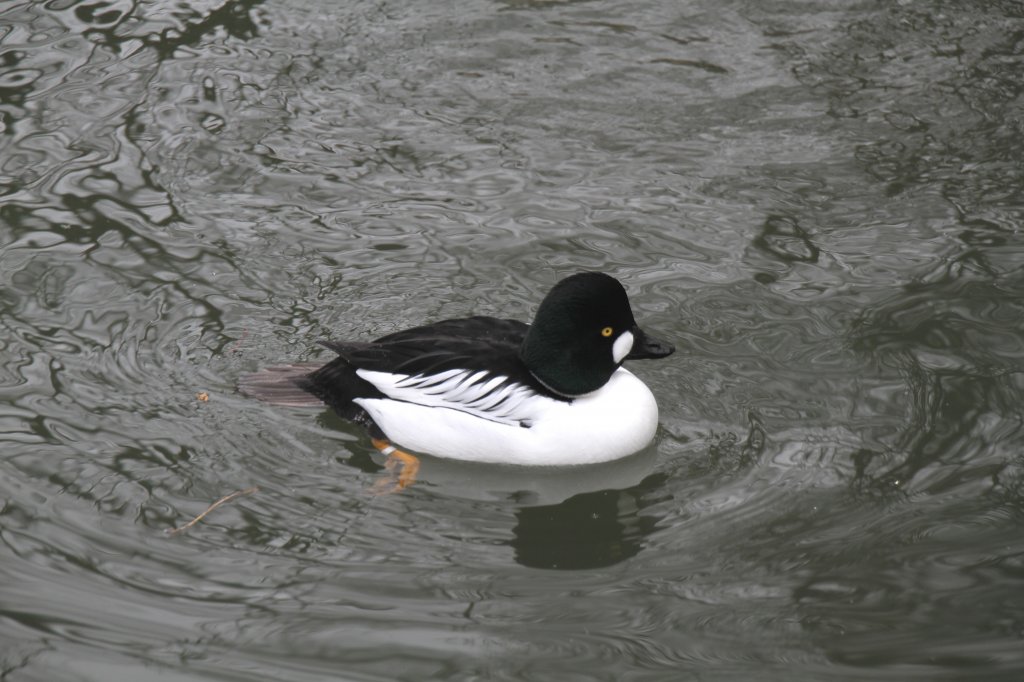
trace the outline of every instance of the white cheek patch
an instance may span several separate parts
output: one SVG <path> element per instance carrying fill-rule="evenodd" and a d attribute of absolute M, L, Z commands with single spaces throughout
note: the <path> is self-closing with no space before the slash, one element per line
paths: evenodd
<path fill-rule="evenodd" d="M 620 364 L 633 348 L 634 340 L 634 336 L 629 330 L 621 334 L 614 342 L 612 348 L 613 359 L 616 364 Z"/>

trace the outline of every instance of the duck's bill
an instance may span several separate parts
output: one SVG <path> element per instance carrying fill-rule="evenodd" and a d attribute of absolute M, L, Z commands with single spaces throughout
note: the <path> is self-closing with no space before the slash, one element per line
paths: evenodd
<path fill-rule="evenodd" d="M 637 327 L 633 329 L 634 341 L 632 349 L 625 357 L 626 360 L 635 359 L 653 359 L 662 358 L 672 354 L 675 350 L 674 346 L 670 343 L 659 340 L 649 336 Z"/>

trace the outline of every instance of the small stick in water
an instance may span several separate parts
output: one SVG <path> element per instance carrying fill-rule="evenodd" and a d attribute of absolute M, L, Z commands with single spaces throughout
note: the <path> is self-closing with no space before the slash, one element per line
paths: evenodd
<path fill-rule="evenodd" d="M 176 528 L 168 529 L 166 532 L 170 535 L 176 535 L 192 527 L 218 507 L 239 497 L 252 494 L 259 491 L 258 485 L 245 489 L 236 491 L 221 498 L 214 502 L 204 511 L 184 525 Z"/>

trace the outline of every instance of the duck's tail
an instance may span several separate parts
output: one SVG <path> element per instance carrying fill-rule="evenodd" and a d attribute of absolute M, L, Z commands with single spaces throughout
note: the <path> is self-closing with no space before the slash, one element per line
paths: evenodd
<path fill-rule="evenodd" d="M 257 372 L 242 376 L 239 381 L 239 391 L 244 395 L 275 405 L 293 407 L 324 407 L 323 401 L 300 387 L 301 380 L 310 373 L 320 368 L 321 363 L 300 363 L 284 365 L 271 366 Z"/>

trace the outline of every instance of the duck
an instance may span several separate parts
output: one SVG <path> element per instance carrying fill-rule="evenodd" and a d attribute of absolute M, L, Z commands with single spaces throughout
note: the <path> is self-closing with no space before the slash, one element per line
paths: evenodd
<path fill-rule="evenodd" d="M 372 341 L 322 341 L 337 356 L 308 373 L 285 372 L 268 383 L 285 382 L 367 430 L 374 446 L 402 469 L 398 487 L 406 487 L 415 477 L 419 455 L 486 463 L 532 466 L 560 466 L 594 464 L 619 459 L 642 450 L 653 440 L 658 424 L 658 404 L 652 392 L 639 378 L 623 366 L 624 361 L 665 358 L 675 352 L 673 345 L 650 336 L 637 324 L 625 289 L 619 280 L 603 272 L 580 272 L 558 281 L 541 302 L 531 323 L 481 315 L 445 320 L 392 333 Z M 249 382 L 250 393 L 258 394 L 270 384 L 259 379 Z"/>

